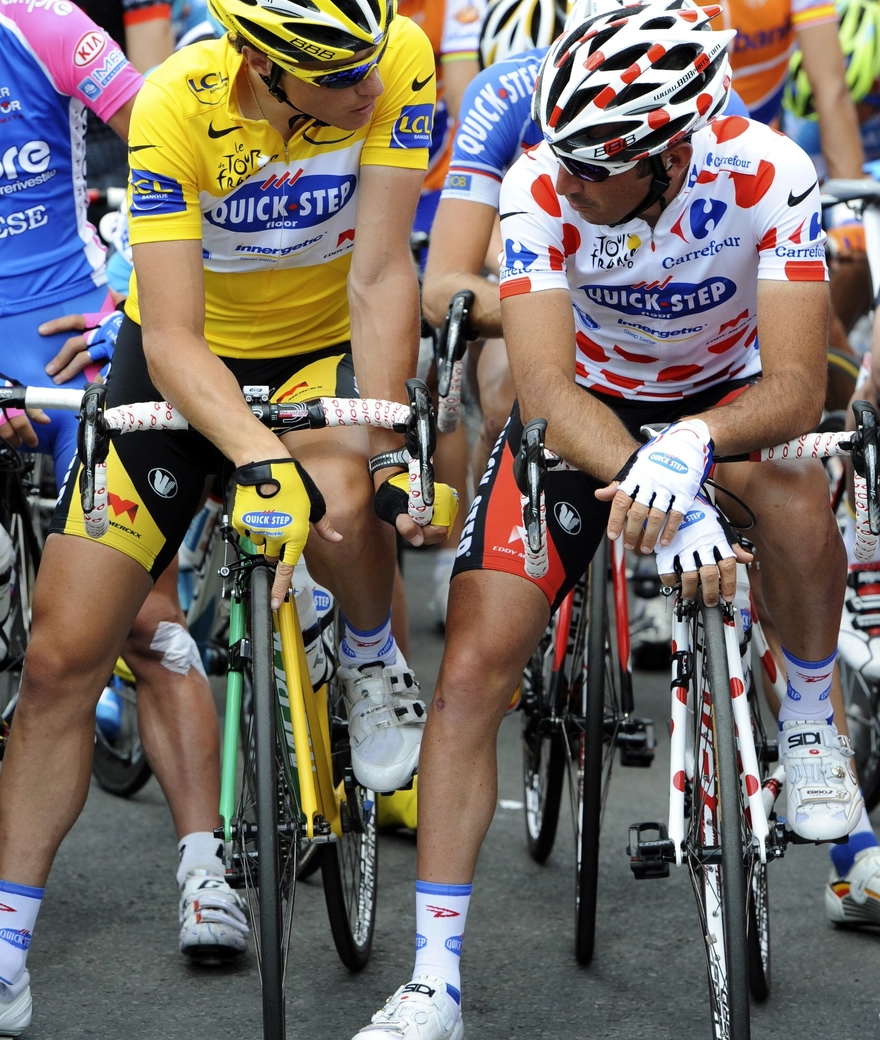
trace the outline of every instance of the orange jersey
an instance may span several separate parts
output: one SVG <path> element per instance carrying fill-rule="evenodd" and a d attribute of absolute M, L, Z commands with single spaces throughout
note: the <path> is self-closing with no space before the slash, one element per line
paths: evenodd
<path fill-rule="evenodd" d="M 795 45 L 795 32 L 799 29 L 836 20 L 835 4 L 826 0 L 725 0 L 722 12 L 715 24 L 723 21 L 723 28 L 737 30 L 730 59 L 734 75 L 733 86 L 747 107 L 752 118 L 768 123 L 778 115 L 790 57 Z M 710 0 L 698 0 L 706 6 Z"/>
<path fill-rule="evenodd" d="M 426 34 L 434 51 L 437 71 L 437 103 L 429 164 L 423 188 L 424 192 L 437 191 L 443 187 L 451 154 L 454 126 L 450 121 L 443 97 L 442 64 L 449 61 L 477 58 L 480 29 L 485 11 L 486 0 L 399 0 L 398 12 L 414 21 Z"/>

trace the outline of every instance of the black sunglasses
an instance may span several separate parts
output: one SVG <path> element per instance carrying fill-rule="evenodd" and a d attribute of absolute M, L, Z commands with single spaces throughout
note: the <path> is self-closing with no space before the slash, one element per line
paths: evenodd
<path fill-rule="evenodd" d="M 575 159 L 569 156 L 563 156 L 554 149 L 554 154 L 561 167 L 571 175 L 590 182 L 602 182 L 608 179 L 612 172 L 607 166 L 598 165 Z"/>

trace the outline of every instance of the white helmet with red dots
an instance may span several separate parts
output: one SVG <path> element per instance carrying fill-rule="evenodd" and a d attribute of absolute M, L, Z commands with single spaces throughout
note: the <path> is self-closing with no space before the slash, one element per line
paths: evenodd
<path fill-rule="evenodd" d="M 605 12 L 573 27 L 554 43 L 541 65 L 533 100 L 533 115 L 552 149 L 571 171 L 593 181 L 628 170 L 641 159 L 656 155 L 701 128 L 724 110 L 732 78 L 726 51 L 735 31 L 712 31 L 708 22 L 722 11 L 720 5 L 701 7 L 690 0 L 668 0 L 652 4 L 633 4 Z"/>

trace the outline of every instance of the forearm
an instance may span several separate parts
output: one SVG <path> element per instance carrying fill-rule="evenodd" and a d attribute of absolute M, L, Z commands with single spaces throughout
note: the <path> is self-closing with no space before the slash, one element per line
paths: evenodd
<path fill-rule="evenodd" d="M 547 420 L 546 447 L 579 469 L 605 482 L 610 482 L 639 445 L 610 407 L 574 383 L 570 375 L 562 370 L 549 370 L 542 368 L 529 378 L 518 397 L 523 423 L 539 417 Z"/>
<path fill-rule="evenodd" d="M 361 278 L 352 273 L 349 278 L 348 291 L 351 315 L 351 341 L 355 372 L 360 397 L 407 402 L 405 382 L 416 375 L 420 326 L 418 284 L 410 262 L 405 257 L 400 261 L 385 266 L 377 278 Z M 371 449 L 374 453 L 399 447 L 402 439 L 392 432 L 370 428 Z"/>
<path fill-rule="evenodd" d="M 824 381 L 809 383 L 801 372 L 787 371 L 768 375 L 728 404 L 687 418 L 700 418 L 707 424 L 714 443 L 716 456 L 733 455 L 769 447 L 797 437 L 815 428 L 821 418 L 824 393 Z"/>
<path fill-rule="evenodd" d="M 819 123 L 822 150 L 829 172 L 831 178 L 863 178 L 864 153 L 862 146 L 857 114 L 850 94 L 842 80 L 840 86 L 830 96 L 815 97 Z"/>
<path fill-rule="evenodd" d="M 220 359 L 211 353 L 204 339 L 186 330 L 149 333 L 145 328 L 143 337 L 145 354 L 151 379 L 164 398 L 180 409 L 191 425 L 201 433 L 237 466 L 249 462 L 278 457 L 284 453 L 273 433 L 259 423 L 246 404 L 237 381 Z"/>
<path fill-rule="evenodd" d="M 442 325 L 452 296 L 458 292 L 469 288 L 474 294 L 475 300 L 470 312 L 470 328 L 484 337 L 499 337 L 503 334 L 498 283 L 478 275 L 465 271 L 431 273 L 429 268 L 425 278 L 422 301 L 424 313 L 430 323 L 438 328 Z"/>

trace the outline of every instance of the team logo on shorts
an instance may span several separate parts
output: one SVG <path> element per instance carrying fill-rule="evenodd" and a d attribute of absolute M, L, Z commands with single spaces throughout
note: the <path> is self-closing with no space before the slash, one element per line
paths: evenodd
<path fill-rule="evenodd" d="M 561 501 L 555 504 L 554 511 L 555 517 L 561 528 L 569 535 L 575 535 L 580 532 L 582 523 L 581 516 L 575 507 L 565 501 Z"/>
<path fill-rule="evenodd" d="M 175 497 L 178 490 L 178 483 L 176 478 L 167 470 L 160 468 L 154 468 L 149 473 L 148 478 L 151 488 L 161 497 L 168 499 Z"/>

